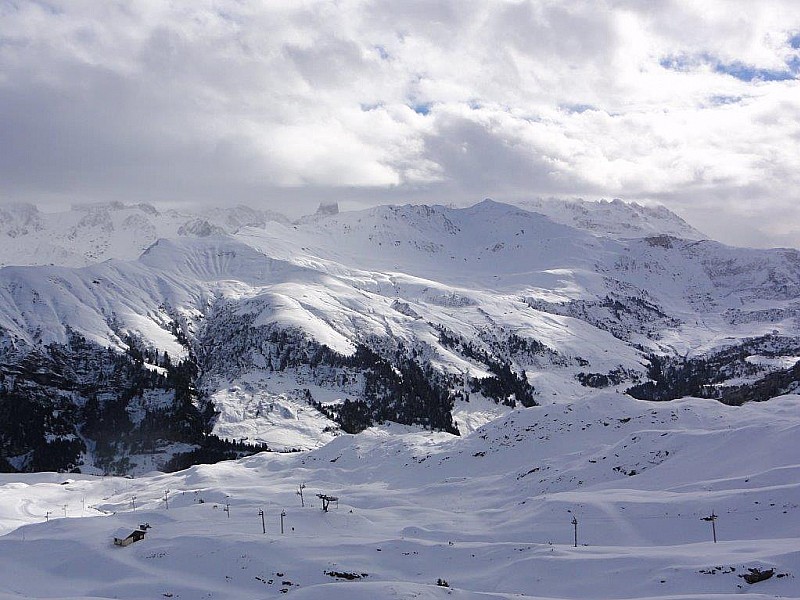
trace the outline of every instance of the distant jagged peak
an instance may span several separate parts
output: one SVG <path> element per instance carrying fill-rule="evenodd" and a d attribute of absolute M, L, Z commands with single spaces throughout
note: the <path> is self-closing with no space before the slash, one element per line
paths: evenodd
<path fill-rule="evenodd" d="M 289 225 L 289 219 L 277 212 L 240 205 L 236 206 L 224 205 L 212 208 L 184 207 L 158 209 L 147 203 L 128 203 L 111 201 L 79 203 L 70 206 L 46 207 L 40 211 L 34 204 L 4 203 L 0 206 L 0 265 L 42 265 L 85 266 L 109 259 L 135 260 L 157 238 L 204 237 L 233 234 L 246 227 L 264 228 L 270 220 Z"/>
<path fill-rule="evenodd" d="M 38 209 L 35 205 L 26 203 L 8 203 L 0 207 L 0 232 L 14 238 L 19 236 L 26 235 L 32 231 L 40 231 L 43 227 L 43 223 L 42 216 Z"/>
<path fill-rule="evenodd" d="M 94 205 L 91 209 L 87 210 L 80 220 L 77 225 L 77 229 L 84 228 L 98 227 L 112 231 L 114 230 L 113 222 L 110 211 L 114 210 L 112 206 L 108 205 Z"/>
<path fill-rule="evenodd" d="M 597 234 L 623 239 L 665 235 L 691 240 L 701 240 L 709 238 L 663 205 L 645 205 L 635 202 L 630 202 L 619 199 L 591 201 L 582 199 L 540 198 L 520 201 L 516 203 L 523 208 L 544 214 L 554 221 Z"/>
<path fill-rule="evenodd" d="M 177 233 L 179 236 L 192 237 L 202 237 L 223 236 L 227 233 L 225 229 L 217 225 L 212 224 L 208 220 L 197 218 L 186 222 L 178 228 Z"/>
<path fill-rule="evenodd" d="M 202 217 L 222 227 L 229 233 L 234 233 L 244 227 L 249 227 L 264 228 L 268 222 L 272 221 L 284 224 L 288 224 L 291 221 L 283 214 L 275 211 L 263 209 L 257 209 L 246 205 L 240 204 L 235 206 L 225 207 L 219 207 L 206 210 L 201 213 Z"/>
<path fill-rule="evenodd" d="M 321 202 L 314 214 L 305 215 L 294 221 L 295 225 L 312 225 L 316 223 L 321 223 L 331 219 L 335 219 L 343 215 L 353 214 L 350 212 L 340 213 L 338 202 Z"/>
<path fill-rule="evenodd" d="M 133 213 L 126 216 L 123 220 L 120 227 L 124 230 L 145 231 L 155 234 L 155 228 L 149 219 L 143 214 L 137 213 Z"/>
<path fill-rule="evenodd" d="M 132 207 L 152 216 L 157 216 L 161 213 L 152 205 L 148 203 L 137 203 L 139 204 L 132 205 Z"/>
<path fill-rule="evenodd" d="M 283 223 L 289 223 L 289 219 L 279 212 L 266 209 L 260 209 L 241 204 L 231 206 L 225 205 L 214 207 L 165 208 L 161 211 L 153 205 L 145 202 L 137 203 L 126 203 L 119 201 L 108 201 L 106 202 L 95 202 L 73 203 L 67 211 L 61 210 L 56 214 L 63 214 L 67 212 L 94 215 L 102 214 L 109 215 L 119 214 L 121 219 L 125 215 L 120 213 L 142 214 L 150 218 L 167 222 L 172 221 L 184 222 L 195 219 L 204 219 L 217 226 L 224 228 L 230 234 L 243 227 L 251 226 L 263 228 L 268 221 L 275 221 Z M 37 211 L 36 206 L 28 205 Z"/>
<path fill-rule="evenodd" d="M 28 216 L 26 215 L 40 214 L 38 207 L 35 204 L 23 202 L 5 202 L 0 205 L 0 213 L 6 214 L 21 215 Z"/>
<path fill-rule="evenodd" d="M 105 202 L 93 202 L 73 203 L 70 207 L 72 211 L 93 213 L 102 212 L 139 211 L 152 216 L 158 216 L 160 213 L 154 206 L 148 203 L 141 203 L 129 204 L 119 201 L 109 201 Z"/>

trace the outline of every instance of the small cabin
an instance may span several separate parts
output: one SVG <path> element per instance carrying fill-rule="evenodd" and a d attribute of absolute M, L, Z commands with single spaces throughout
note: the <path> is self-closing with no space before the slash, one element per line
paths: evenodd
<path fill-rule="evenodd" d="M 146 533 L 143 529 L 132 530 L 123 528 L 117 530 L 114 535 L 114 544 L 118 546 L 127 546 L 133 543 L 144 539 Z"/>

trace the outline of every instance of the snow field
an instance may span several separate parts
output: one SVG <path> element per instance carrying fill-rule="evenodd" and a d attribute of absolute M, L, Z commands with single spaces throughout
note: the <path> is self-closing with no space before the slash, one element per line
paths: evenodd
<path fill-rule="evenodd" d="M 285 594 L 302 599 L 399 598 L 731 598 L 800 597 L 800 506 L 799 396 L 790 396 L 738 408 L 692 399 L 654 405 L 609 392 L 574 402 L 517 410 L 461 439 L 390 424 L 355 436 L 340 436 L 315 451 L 291 455 L 262 454 L 237 461 L 127 479 L 48 474 L 0 476 L 0 523 L 7 535 L 0 537 L 0 598 L 274 598 Z M 120 526 L 134 527 L 145 521 L 152 526 L 144 540 L 126 548 L 112 547 L 110 535 Z M 42 521 L 43 510 L 69 503 L 70 517 L 83 496 L 94 508 L 84 514 L 98 516 Z M 749 568 L 776 569 L 773 578 L 750 586 L 738 576 Z M 316 493 L 338 495 L 340 502 L 322 513 Z M 718 543 L 712 543 L 710 523 L 700 520 L 715 511 Z M 578 548 L 573 547 L 573 516 L 578 519 Z M 286 534 L 280 535 L 280 511 L 285 510 Z M 259 509 L 265 510 L 266 536 L 261 531 Z M 304 481 L 305 509 L 296 491 Z M 164 491 L 169 490 L 169 510 L 164 509 Z M 441 577 L 452 587 L 436 586 Z"/>

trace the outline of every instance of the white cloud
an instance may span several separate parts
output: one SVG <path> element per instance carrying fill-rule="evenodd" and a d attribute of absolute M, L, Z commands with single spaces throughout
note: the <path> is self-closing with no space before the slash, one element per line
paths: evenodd
<path fill-rule="evenodd" d="M 800 245 L 800 193 L 800 89 L 798 85 L 800 6 L 791 1 L 633 1 L 412 0 L 272 1 L 198 0 L 192 3 L 68 0 L 0 2 L 0 197 L 10 200 L 119 199 L 180 202 L 312 203 L 321 198 L 348 202 L 417 201 L 471 202 L 488 195 L 500 199 L 559 194 L 661 201 L 713 235 L 737 243 Z"/>

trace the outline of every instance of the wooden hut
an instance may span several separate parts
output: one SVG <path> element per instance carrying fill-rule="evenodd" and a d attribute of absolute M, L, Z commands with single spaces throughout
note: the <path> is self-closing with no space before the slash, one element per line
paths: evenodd
<path fill-rule="evenodd" d="M 141 529 L 133 530 L 124 528 L 120 528 L 114 534 L 114 544 L 118 546 L 127 546 L 144 538 L 146 532 Z"/>

